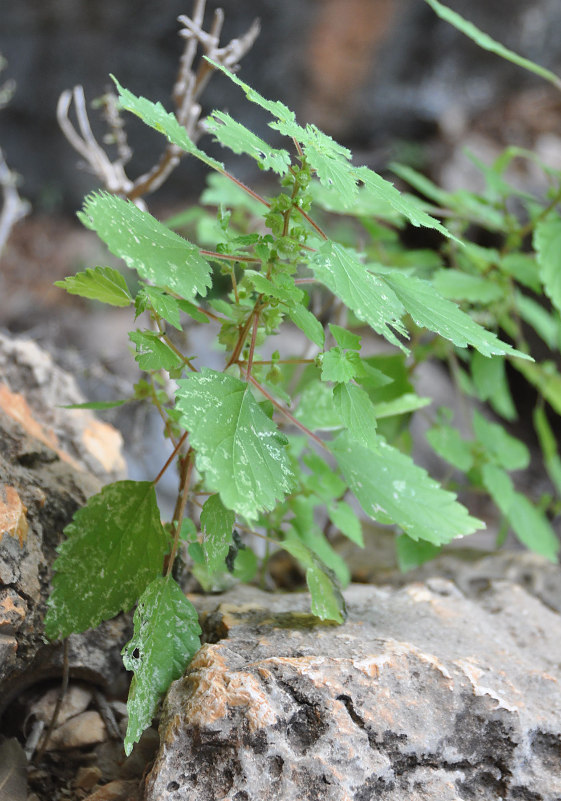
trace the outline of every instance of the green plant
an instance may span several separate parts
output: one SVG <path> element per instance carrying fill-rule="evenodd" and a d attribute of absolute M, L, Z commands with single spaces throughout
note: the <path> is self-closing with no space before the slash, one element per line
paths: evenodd
<path fill-rule="evenodd" d="M 272 147 L 221 110 L 211 113 L 206 126 L 217 141 L 235 153 L 248 155 L 278 179 L 277 193 L 266 198 L 239 182 L 220 162 L 198 149 L 174 114 L 117 84 L 120 106 L 164 134 L 171 145 L 199 159 L 215 172 L 201 200 L 219 206 L 213 220 L 203 210 L 186 216 L 198 226 L 202 248 L 173 231 L 186 217 L 162 223 L 129 201 L 103 191 L 88 196 L 79 218 L 139 275 L 140 287 L 134 298 L 121 272 L 98 265 L 60 283 L 69 292 L 118 306 L 133 306 L 146 325 L 129 333 L 137 362 L 148 377 L 136 384 L 134 397 L 155 403 L 173 447 L 171 455 L 152 482 L 119 481 L 106 487 L 75 515 L 59 548 L 45 628 L 51 640 L 81 631 L 136 605 L 133 638 L 123 650 L 125 667 L 134 672 L 128 703 L 127 754 L 153 717 L 161 694 L 182 671 L 199 646 L 198 615 L 172 575 L 180 557 L 207 588 L 225 573 L 250 581 L 275 548 L 286 549 L 304 568 L 314 615 L 341 623 L 346 613 L 340 588 L 349 581 L 348 569 L 325 535 L 329 524 L 362 546 L 361 520 L 347 500 L 353 493 L 368 516 L 399 529 L 398 552 L 403 566 L 419 563 L 457 536 L 468 535 L 483 525 L 407 455 L 409 414 L 430 402 L 416 395 L 411 380 L 417 366 L 430 357 L 448 362 L 462 392 L 471 390 L 509 420 L 514 414 L 505 372 L 505 358 L 540 389 L 545 400 L 552 370 L 533 361 L 512 311 L 532 316 L 516 282 L 557 299 L 557 283 L 546 254 L 557 231 L 556 196 L 539 211 L 529 199 L 530 222 L 521 225 L 506 209 L 508 192 L 501 182 L 501 164 L 486 172 L 492 197 L 443 193 L 410 169 L 398 172 L 446 211 L 447 229 L 427 203 L 402 193 L 370 169 L 353 165 L 350 152 L 312 125 L 301 126 L 284 103 L 268 101 L 214 60 L 210 62 L 271 116 L 270 127 L 287 138 L 288 149 Z M 475 413 L 473 442 L 465 442 L 442 411 L 429 435 L 430 443 L 477 487 L 485 488 L 528 545 L 554 559 L 557 543 L 545 514 L 514 489 L 507 471 L 526 465 L 527 450 L 498 425 Z M 205 367 L 203 357 L 180 346 L 171 331 L 182 329 L 185 319 L 208 327 L 225 358 L 222 372 Z M 446 238 L 440 253 L 404 251 L 397 232 L 407 223 L 432 229 Z M 161 523 L 154 486 L 173 462 L 178 464 L 179 492 L 171 523 Z M 473 219 L 504 233 L 508 251 L 497 255 L 460 239 Z M 542 406 L 536 419 L 558 489 L 560 466 Z M 536 228 L 539 275 L 532 256 L 518 252 L 528 232 Z M 300 331 L 300 340 L 274 351 L 269 341 L 280 331 Z M 330 320 L 311 309 L 309 290 L 337 312 Z M 554 307 L 541 325 L 559 340 L 558 313 Z M 523 514 L 533 525 L 531 542 L 516 527 Z M 208 292 L 227 279 L 227 294 Z M 249 540 L 265 543 L 259 555 L 250 548 Z M 516 347 L 497 338 L 500 328 L 513 340 Z"/>

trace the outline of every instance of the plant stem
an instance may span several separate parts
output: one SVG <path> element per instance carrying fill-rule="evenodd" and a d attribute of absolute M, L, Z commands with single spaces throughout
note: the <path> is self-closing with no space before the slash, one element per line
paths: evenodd
<path fill-rule="evenodd" d="M 162 336 L 163 341 L 167 344 L 174 353 L 194 372 L 198 372 L 197 369 L 188 358 L 184 356 L 181 352 L 173 343 L 170 339 L 167 334 L 163 333 Z"/>
<path fill-rule="evenodd" d="M 330 451 L 322 440 L 299 421 L 272 396 L 253 376 L 249 376 L 248 379 L 273 405 L 276 409 L 284 415 L 290 422 L 301 430 L 320 447 L 325 450 Z"/>
<path fill-rule="evenodd" d="M 171 454 L 159 472 L 157 476 L 153 479 L 152 484 L 155 486 L 159 481 L 175 457 L 183 443 L 184 443 L 188 435 L 188 431 L 184 432 L 179 441 L 175 446 Z"/>
<path fill-rule="evenodd" d="M 261 263 L 261 258 L 231 254 L 224 254 L 208 250 L 200 249 L 199 253 L 204 256 L 219 260 L 224 260 L 238 262 L 257 263 Z"/>
<path fill-rule="evenodd" d="M 255 348 L 256 341 L 260 314 L 258 309 L 254 314 L 254 318 L 250 348 L 248 356 L 247 364 L 246 379 L 249 380 L 251 373 Z"/>
<path fill-rule="evenodd" d="M 301 359 L 296 358 L 292 359 L 265 360 L 253 360 L 252 365 L 264 365 L 287 364 L 313 364 L 315 361 L 315 359 Z M 243 361 L 239 363 L 244 366 L 247 362 Z"/>
<path fill-rule="evenodd" d="M 180 478 L 180 487 L 175 507 L 172 521 L 173 531 L 173 543 L 170 555 L 167 560 L 167 565 L 165 573 L 166 577 L 170 575 L 172 570 L 174 561 L 177 554 L 181 526 L 185 511 L 191 476 L 194 463 L 193 452 L 190 447 L 182 460 Z"/>
<path fill-rule="evenodd" d="M 261 196 L 257 193 L 252 190 L 242 182 L 236 178 L 231 174 L 225 170 L 221 173 L 229 179 L 255 199 L 263 204 L 268 208 L 270 208 L 270 204 Z"/>

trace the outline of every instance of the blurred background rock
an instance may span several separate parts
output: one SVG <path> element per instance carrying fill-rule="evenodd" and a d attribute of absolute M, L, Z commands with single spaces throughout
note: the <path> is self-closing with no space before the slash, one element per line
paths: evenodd
<path fill-rule="evenodd" d="M 502 134 L 508 139 L 507 104 L 524 90 L 534 89 L 550 113 L 557 100 L 543 100 L 544 85 L 519 69 L 481 50 L 441 20 L 420 0 L 222 0 L 208 0 L 207 16 L 220 4 L 225 10 L 224 42 L 245 32 L 255 17 L 260 17 L 262 33 L 242 64 L 241 76 L 269 98 L 280 99 L 296 110 L 300 120 L 311 121 L 352 148 L 358 158 L 380 169 L 390 158 L 443 136 L 458 136 L 487 111 L 503 118 Z M 16 95 L 0 117 L 0 143 L 12 167 L 22 175 L 22 188 L 37 210 L 74 210 L 96 182 L 88 173 L 76 169 L 77 157 L 59 131 L 54 115 L 60 92 L 82 83 L 89 103 L 109 87 L 108 73 L 114 73 L 125 87 L 170 106 L 170 95 L 182 46 L 176 16 L 191 13 L 191 0 L 134 0 L 18 0 L 3 0 L 0 16 L 0 51 L 9 62 L 5 76 L 16 81 Z M 561 66 L 561 5 L 558 0 L 451 0 L 447 4 L 510 47 L 554 70 Z M 203 99 L 207 108 L 224 107 L 260 132 L 265 128 L 264 118 L 224 78 L 215 77 Z M 202 180 L 203 168 L 187 159 L 158 195 L 176 201 L 195 197 Z M 138 173 L 151 164 L 162 140 L 141 126 L 130 124 Z M 537 114 L 546 123 L 543 106 L 528 115 L 535 127 Z M 523 104 L 537 103 L 535 96 Z"/>

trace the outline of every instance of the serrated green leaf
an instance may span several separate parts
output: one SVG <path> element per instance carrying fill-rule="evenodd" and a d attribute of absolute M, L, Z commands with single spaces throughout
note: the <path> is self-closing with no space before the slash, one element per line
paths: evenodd
<path fill-rule="evenodd" d="M 318 280 L 334 293 L 360 320 L 364 321 L 393 344 L 406 351 L 405 347 L 395 336 L 391 328 L 406 338 L 407 332 L 400 319 L 404 312 L 403 306 L 394 293 L 379 278 L 368 271 L 355 254 L 336 243 L 328 241 L 323 244 L 309 264 Z"/>
<path fill-rule="evenodd" d="M 112 268 L 99 266 L 94 268 L 88 268 L 84 271 L 68 277 L 63 280 L 54 282 L 55 286 L 65 289 L 68 293 L 96 300 L 114 306 L 123 307 L 127 306 L 133 301 L 124 278 L 118 271 Z"/>
<path fill-rule="evenodd" d="M 179 301 L 169 295 L 154 287 L 145 286 L 137 298 L 137 302 L 141 298 L 140 302 L 142 305 L 142 296 L 144 295 L 158 316 L 166 321 L 171 325 L 178 330 L 182 330 L 180 322 L 180 310 Z"/>
<path fill-rule="evenodd" d="M 350 540 L 360 547 L 364 547 L 361 521 L 351 507 L 345 501 L 339 501 L 328 504 L 328 510 L 329 518 L 335 527 Z"/>
<path fill-rule="evenodd" d="M 262 410 L 252 394 L 248 384 L 234 377 L 205 368 L 202 372 L 178 382 L 177 403 L 183 425 L 190 433 L 190 441 L 196 453 L 197 468 L 204 474 L 210 489 L 219 492 L 224 505 L 250 520 L 255 520 L 259 511 L 271 509 L 292 487 L 294 480 L 286 452 L 287 439 Z"/>
<path fill-rule="evenodd" d="M 159 576 L 149 584 L 140 598 L 134 617 L 134 634 L 122 651 L 125 670 L 134 671 L 127 702 L 129 717 L 124 745 L 127 757 L 144 730 L 150 725 L 156 713 L 160 698 L 168 689 L 171 682 L 181 677 L 187 665 L 199 648 L 201 631 L 196 610 L 172 577 Z"/>
<path fill-rule="evenodd" d="M 322 381 L 340 382 L 344 383 L 348 382 L 356 376 L 358 359 L 356 352 L 353 351 L 345 352 L 339 347 L 334 347 L 321 355 L 321 373 Z"/>
<path fill-rule="evenodd" d="M 206 324 L 210 323 L 210 318 L 203 313 L 192 303 L 184 299 L 180 299 L 177 301 L 180 309 L 187 314 L 198 323 Z"/>
<path fill-rule="evenodd" d="M 290 553 L 302 566 L 306 572 L 306 578 L 311 597 L 311 607 L 312 613 L 322 620 L 332 620 L 341 624 L 345 622 L 346 612 L 344 599 L 334 580 L 326 571 L 322 569 L 317 556 L 302 542 L 294 536 L 290 539 L 286 539 L 280 544 L 282 548 Z"/>
<path fill-rule="evenodd" d="M 441 296 L 450 300 L 463 300 L 475 303 L 488 304 L 503 298 L 504 294 L 504 288 L 487 277 L 473 275 L 453 269 L 444 269 L 438 271 L 433 275 L 432 280 L 435 289 Z"/>
<path fill-rule="evenodd" d="M 441 552 L 441 547 L 424 541 L 417 541 L 413 540 L 405 534 L 401 534 L 396 539 L 396 553 L 399 569 L 404 572 L 414 569 L 437 556 Z"/>
<path fill-rule="evenodd" d="M 508 520 L 518 539 L 531 550 L 543 556 L 553 562 L 557 562 L 557 553 L 559 549 L 559 541 L 545 515 L 523 495 L 515 491 L 511 479 L 505 471 L 494 465 L 488 464 L 483 466 L 482 473 L 483 481 L 487 490 L 503 514 Z"/>
<path fill-rule="evenodd" d="M 320 381 L 314 381 L 306 386 L 302 392 L 294 416 L 305 426 L 311 430 L 331 430 L 341 428 L 342 424 L 340 417 L 334 408 L 331 387 Z"/>
<path fill-rule="evenodd" d="M 307 125 L 304 131 L 299 132 L 298 140 L 302 143 L 305 156 L 323 186 L 337 193 L 339 202 L 344 207 L 351 207 L 355 202 L 358 192 L 358 185 L 350 159 L 351 155 L 350 151 L 340 145 L 313 125 Z"/>
<path fill-rule="evenodd" d="M 290 155 L 286 150 L 273 148 L 243 125 L 235 120 L 227 113 L 215 110 L 205 119 L 205 124 L 209 131 L 214 134 L 216 140 L 236 153 L 249 155 L 257 161 L 261 169 L 272 170 L 281 176 L 286 174 L 290 165 Z"/>
<path fill-rule="evenodd" d="M 133 203 L 106 192 L 98 192 L 88 196 L 84 204 L 83 212 L 78 215 L 84 225 L 97 233 L 113 254 L 123 259 L 130 268 L 136 270 L 142 278 L 163 289 L 167 289 L 188 299 L 198 293 L 204 296 L 211 285 L 211 265 L 200 255 L 197 247 L 169 229 L 146 212 L 142 211 Z"/>
<path fill-rule="evenodd" d="M 271 101 L 267 100 L 255 90 L 222 65 L 205 56 L 205 60 L 209 62 L 213 67 L 221 72 L 225 75 L 234 83 L 241 87 L 245 94 L 247 99 L 268 111 L 280 121 L 288 125 L 293 124 L 298 130 L 299 126 L 295 123 L 295 114 L 285 105 L 280 101 Z M 292 136 L 292 133 L 287 133 L 288 136 Z M 290 132 L 293 129 L 289 128 Z"/>
<path fill-rule="evenodd" d="M 245 277 L 251 284 L 256 291 L 268 297 L 272 297 L 286 303 L 293 303 L 301 300 L 303 296 L 303 292 L 294 285 L 294 281 L 288 276 L 275 275 L 271 280 L 261 273 L 254 270 L 244 270 Z"/>
<path fill-rule="evenodd" d="M 455 494 L 443 489 L 407 456 L 389 445 L 379 436 L 377 451 L 370 450 L 351 440 L 344 434 L 336 438 L 330 445 L 345 479 L 366 513 L 374 519 L 384 524 L 395 524 L 414 540 L 421 539 L 437 545 L 448 543 L 457 536 L 469 534 L 485 526 L 482 522 L 470 516 L 465 508 L 457 502 Z"/>
<path fill-rule="evenodd" d="M 141 369 L 146 371 L 163 369 L 168 370 L 172 370 L 180 367 L 183 363 L 177 354 L 164 342 L 159 337 L 156 333 L 149 331 L 137 331 L 129 332 L 129 338 L 136 346 L 136 353 L 135 358 Z"/>
<path fill-rule="evenodd" d="M 374 407 L 367 393 L 360 387 L 350 384 L 337 384 L 333 390 L 333 398 L 334 406 L 348 432 L 353 439 L 372 449 L 376 449 L 377 445 L 376 424 L 376 419 Z"/>
<path fill-rule="evenodd" d="M 431 428 L 426 434 L 426 439 L 434 450 L 443 458 L 455 467 L 462 471 L 467 472 L 473 465 L 473 461 L 472 444 L 463 440 L 457 428 L 447 425 L 441 425 Z"/>
<path fill-rule="evenodd" d="M 154 488 L 152 482 L 137 482 L 126 480 L 107 485 L 100 493 L 91 497 L 83 508 L 77 511 L 72 521 L 65 529 L 66 538 L 57 548 L 58 556 L 54 564 L 53 590 L 48 601 L 48 611 L 45 620 L 45 633 L 50 639 L 61 638 L 97 626 L 100 622 L 130 609 L 150 582 L 161 572 L 164 556 L 169 546 L 169 540 L 162 526 Z"/>
<path fill-rule="evenodd" d="M 155 103 L 143 97 L 137 97 L 130 91 L 122 87 L 115 77 L 110 75 L 116 86 L 119 94 L 119 103 L 121 107 L 139 117 L 149 126 L 164 134 L 169 141 L 199 159 L 212 168 L 220 172 L 224 172 L 224 165 L 210 157 L 198 148 L 190 139 L 185 128 L 180 124 L 175 115 L 166 111 L 160 102 Z"/>
<path fill-rule="evenodd" d="M 202 548 L 204 552 L 207 570 L 211 573 L 225 569 L 225 560 L 232 543 L 232 533 L 235 521 L 235 513 L 224 507 L 219 495 L 215 494 L 210 496 L 204 503 L 201 513 L 201 526 L 203 534 Z"/>
<path fill-rule="evenodd" d="M 401 214 L 415 226 L 421 226 L 435 229 L 448 238 L 456 239 L 443 225 L 424 211 L 419 204 L 401 194 L 394 185 L 367 167 L 363 166 L 353 170 L 354 177 L 363 183 L 367 190 L 389 204 L 393 209 Z"/>
<path fill-rule="evenodd" d="M 546 294 L 550 299 L 557 310 L 561 312 L 561 217 L 555 216 L 541 221 L 537 224 L 534 233 L 534 246 L 536 250 L 540 277 Z"/>
<path fill-rule="evenodd" d="M 459 30 L 482 48 L 491 52 L 545 79 L 557 87 L 561 89 L 561 81 L 554 73 L 515 53 L 493 39 L 487 34 L 481 31 L 472 23 L 467 21 L 456 12 L 443 5 L 437 0 L 425 0 L 432 8 L 438 16 Z"/>
<path fill-rule="evenodd" d="M 378 402 L 373 404 L 373 411 L 376 417 L 380 419 L 413 412 L 432 404 L 432 399 L 418 396 L 414 393 L 405 393 L 389 401 Z"/>
<path fill-rule="evenodd" d="M 475 409 L 473 415 L 473 425 L 475 436 L 493 462 L 510 471 L 527 468 L 530 461 L 530 453 L 525 444 L 508 434 L 501 425 L 487 420 Z"/>
<path fill-rule="evenodd" d="M 362 337 L 347 330 L 335 324 L 329 323 L 329 329 L 337 344 L 340 347 L 344 349 L 359 350 Z"/>
<path fill-rule="evenodd" d="M 383 276 L 383 280 L 393 291 L 417 325 L 428 329 L 451 341 L 458 347 L 472 346 L 485 356 L 502 355 L 507 354 L 531 361 L 531 357 L 516 350 L 509 345 L 500 341 L 495 334 L 484 329 L 454 303 L 438 295 L 431 283 L 418 278 L 394 271 Z"/>
<path fill-rule="evenodd" d="M 321 348 L 324 346 L 325 336 L 323 326 L 313 313 L 306 308 L 300 303 L 287 304 L 287 311 L 288 315 L 294 324 L 315 344 Z"/>
<path fill-rule="evenodd" d="M 507 378 L 504 358 L 500 357 L 487 358 L 481 355 L 478 351 L 473 351 L 471 361 L 471 372 L 475 389 L 480 400 L 489 401 L 493 409 L 504 418 L 511 421 L 517 418 L 517 412 L 510 391 Z"/>

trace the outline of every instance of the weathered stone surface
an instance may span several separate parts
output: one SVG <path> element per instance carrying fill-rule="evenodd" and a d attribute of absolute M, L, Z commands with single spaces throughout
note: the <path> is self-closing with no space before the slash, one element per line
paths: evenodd
<path fill-rule="evenodd" d="M 342 628 L 322 624 L 309 615 L 307 596 L 269 595 L 243 586 L 222 596 L 199 601 L 207 641 L 182 679 L 172 685 L 163 710 L 160 751 L 147 784 L 146 801 L 266 801 L 270 800 L 366 801 L 373 799 L 420 801 L 507 800 L 555 801 L 561 797 L 561 696 L 559 692 L 561 653 L 561 623 L 560 616 L 514 583 L 492 581 L 476 600 L 467 598 L 452 582 L 438 578 L 397 588 L 353 585 L 346 593 L 350 619 Z"/>
<path fill-rule="evenodd" d="M 106 438 L 108 474 L 82 438 L 95 420 L 90 412 L 85 417 L 72 411 L 57 409 L 55 405 L 83 401 L 72 379 L 54 365 L 49 356 L 32 343 L 0 336 L 0 689 L 0 712 L 28 686 L 61 673 L 63 657 L 61 644 L 46 644 L 43 634 L 43 620 L 55 550 L 62 538 L 62 532 L 76 510 L 92 494 L 101 488 L 100 478 L 107 480 L 121 473 L 123 465 L 118 438 Z M 118 648 L 108 648 L 109 641 L 121 644 L 126 641 L 129 622 L 122 617 L 104 623 L 100 629 L 69 637 L 69 662 L 71 675 L 101 684 L 113 682 L 121 666 Z M 89 470 L 96 469 L 98 478 Z"/>

